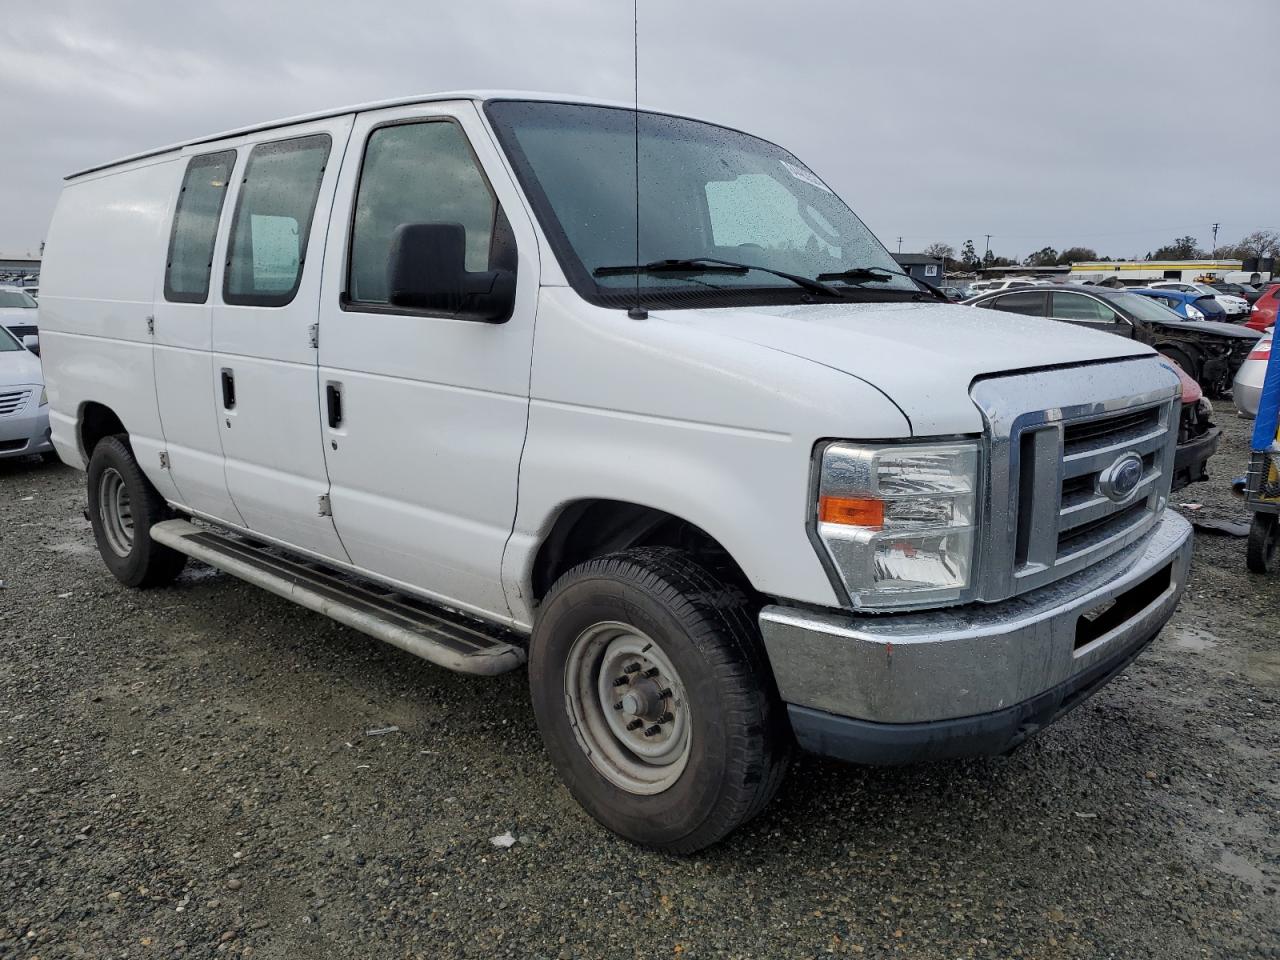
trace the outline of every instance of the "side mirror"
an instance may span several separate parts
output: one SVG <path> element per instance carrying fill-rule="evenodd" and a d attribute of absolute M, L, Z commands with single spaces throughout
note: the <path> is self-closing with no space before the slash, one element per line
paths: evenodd
<path fill-rule="evenodd" d="M 466 229 L 459 223 L 406 223 L 397 227 L 392 236 L 388 270 L 389 302 L 394 306 L 425 310 L 483 322 L 502 322 L 509 318 L 514 307 L 516 279 L 514 271 L 502 270 L 467 272 L 465 265 Z"/>
<path fill-rule="evenodd" d="M 38 335 L 27 334 L 22 339 L 22 345 L 36 356 L 40 356 L 39 339 Z"/>

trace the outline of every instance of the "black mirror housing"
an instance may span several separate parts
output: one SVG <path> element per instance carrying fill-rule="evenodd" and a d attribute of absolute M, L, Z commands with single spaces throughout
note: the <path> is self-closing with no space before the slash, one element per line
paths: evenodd
<path fill-rule="evenodd" d="M 467 271 L 465 264 L 466 240 L 465 228 L 459 223 L 404 223 L 393 232 L 388 266 L 388 289 L 390 305 L 454 316 L 460 319 L 497 323 L 509 318 L 514 308 L 516 274 L 510 270 Z"/>

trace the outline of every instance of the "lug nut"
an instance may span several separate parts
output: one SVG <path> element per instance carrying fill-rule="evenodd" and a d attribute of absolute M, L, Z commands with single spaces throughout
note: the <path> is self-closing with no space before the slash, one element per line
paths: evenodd
<path fill-rule="evenodd" d="M 661 690 L 658 694 L 659 698 L 665 699 L 673 697 L 673 692 L 671 688 L 668 687 Z"/>
<path fill-rule="evenodd" d="M 654 724 L 644 730 L 644 736 L 651 737 L 657 734 L 661 731 L 661 726 Z"/>
<path fill-rule="evenodd" d="M 660 671 L 657 667 L 652 667 L 645 671 L 644 672 L 644 676 L 649 678 L 653 678 L 658 676 Z"/>
<path fill-rule="evenodd" d="M 630 681 L 628 677 L 624 675 L 625 676 L 620 676 L 614 679 L 611 686 L 617 687 L 628 684 Z"/>
<path fill-rule="evenodd" d="M 639 663 L 632 663 L 624 666 L 624 672 L 627 674 L 631 674 L 639 672 L 641 668 Z"/>
<path fill-rule="evenodd" d="M 619 711 L 623 709 L 623 705 L 622 701 L 618 701 L 613 704 L 613 709 Z"/>
<path fill-rule="evenodd" d="M 657 723 L 662 724 L 674 722 L 674 715 L 669 712 L 665 712 L 658 718 Z"/>
<path fill-rule="evenodd" d="M 643 725 L 643 720 L 636 718 L 629 722 L 626 728 L 629 730 L 634 730 L 638 728 Z"/>

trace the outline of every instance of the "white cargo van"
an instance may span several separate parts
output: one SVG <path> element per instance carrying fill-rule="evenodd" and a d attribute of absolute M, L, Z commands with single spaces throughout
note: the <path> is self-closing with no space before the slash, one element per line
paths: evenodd
<path fill-rule="evenodd" d="M 1190 526 L 1166 509 L 1176 439 L 1178 378 L 1144 345 L 1047 321 L 947 305 L 899 271 L 892 257 L 817 175 L 783 148 L 724 126 L 624 106 L 515 94 L 444 94 L 373 104 L 230 131 L 71 175 L 56 210 L 44 258 L 41 330 L 55 447 L 66 462 L 87 470 L 90 515 L 104 562 L 125 585 L 164 585 L 193 557 L 450 669 L 491 675 L 527 664 L 536 718 L 556 768 L 585 809 L 617 834 L 670 851 L 691 851 L 716 840 L 763 808 L 777 788 L 793 746 L 866 764 L 1005 752 L 1078 703 L 1128 664 L 1173 614 L 1190 564 Z"/>

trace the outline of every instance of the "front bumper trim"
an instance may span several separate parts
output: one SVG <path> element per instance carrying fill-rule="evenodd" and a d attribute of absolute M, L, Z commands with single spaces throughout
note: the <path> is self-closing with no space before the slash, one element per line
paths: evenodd
<path fill-rule="evenodd" d="M 1008 708 L 983 715 L 914 724 L 888 724 L 863 721 L 789 704 L 788 715 L 798 744 L 803 750 L 848 762 L 872 765 L 898 765 L 925 761 L 1003 755 L 1015 749 L 1029 737 L 1060 718 L 1126 669 L 1159 633 L 1159 626 L 1130 646 L 1119 651 L 1085 671 L 1032 698 Z"/>
<path fill-rule="evenodd" d="M 865 615 L 768 605 L 760 613 L 762 635 L 781 697 L 799 718 L 808 715 L 795 707 L 873 725 L 910 725 L 969 720 L 1006 711 L 1039 715 L 1027 705 L 1060 690 L 1062 698 L 1085 685 L 1105 665 L 1113 664 L 1154 637 L 1173 613 L 1186 583 L 1192 541 L 1191 526 L 1183 517 L 1166 510 L 1148 536 L 1138 543 L 1072 576 L 1003 602 L 905 614 Z"/>

